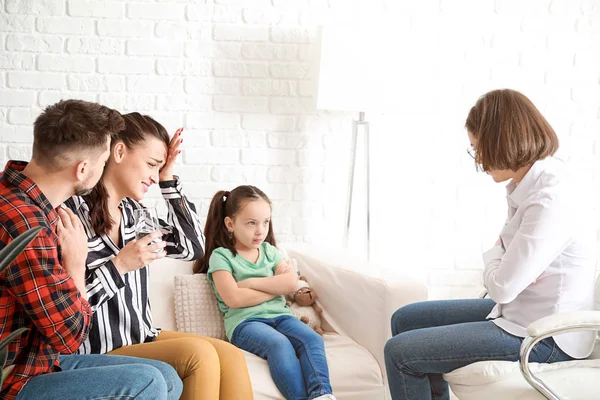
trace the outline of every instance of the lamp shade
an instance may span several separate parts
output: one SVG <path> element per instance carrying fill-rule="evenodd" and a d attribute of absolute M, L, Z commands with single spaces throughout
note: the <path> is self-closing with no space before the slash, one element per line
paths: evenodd
<path fill-rule="evenodd" d="M 417 40 L 407 34 L 408 29 L 399 25 L 397 20 L 379 15 L 337 18 L 332 19 L 319 30 L 319 66 L 318 70 L 316 107 L 321 110 L 367 112 L 372 111 L 381 112 L 412 109 L 425 106 L 435 95 L 436 82 L 438 75 L 437 70 L 440 61 L 435 56 L 436 36 L 420 36 Z"/>
<path fill-rule="evenodd" d="M 324 110 L 351 111 L 366 111 L 369 107 L 373 89 L 372 84 L 370 63 L 373 59 L 373 46 L 369 46 L 370 36 L 362 24 L 354 26 L 350 20 L 340 20 L 335 23 L 323 26 L 320 32 L 320 56 L 317 98 L 317 108 Z"/>

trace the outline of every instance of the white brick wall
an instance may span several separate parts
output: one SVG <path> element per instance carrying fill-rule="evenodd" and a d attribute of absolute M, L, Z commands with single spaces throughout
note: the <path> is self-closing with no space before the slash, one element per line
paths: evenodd
<path fill-rule="evenodd" d="M 317 69 L 313 61 L 317 28 L 333 12 L 359 6 L 361 1 L 209 0 L 200 4 L 193 0 L 129 1 L 38 0 L 0 0 L 0 164 L 11 158 L 30 158 L 31 124 L 42 108 L 62 98 L 83 98 L 128 111 L 151 113 L 171 131 L 184 125 L 184 149 L 178 168 L 187 190 L 204 213 L 214 191 L 244 183 L 257 184 L 273 198 L 275 225 L 280 241 L 299 240 L 341 244 L 351 115 L 314 110 L 314 81 Z M 465 150 L 468 144 L 463 127 L 465 115 L 478 96 L 493 88 L 509 87 L 521 90 L 539 106 L 558 132 L 563 144 L 561 151 L 577 165 L 596 205 L 600 200 L 600 0 L 431 0 L 413 1 L 381 0 L 367 3 L 370 10 L 379 8 L 396 21 L 392 34 L 410 38 L 414 44 L 429 44 L 423 53 L 441 67 L 413 69 L 407 78 L 400 69 L 389 74 L 390 88 L 397 87 L 390 97 L 399 104 L 397 113 L 370 115 L 372 156 L 372 234 L 374 261 L 423 278 L 431 288 L 432 297 L 466 297 L 478 293 L 482 250 L 494 242 L 505 211 L 503 188 L 475 172 Z M 397 85 L 406 81 L 440 83 L 428 97 L 432 103 L 422 104 Z M 407 65 L 420 60 L 387 41 L 390 56 L 406 58 Z M 351 238 L 352 250 L 359 252 L 362 239 L 358 233 Z M 390 72 L 382 65 L 373 64 L 382 74 Z M 600 221 L 599 205 L 592 220 Z M 157 202 L 156 190 L 147 202 Z M 360 233 L 362 220 L 354 227 Z"/>

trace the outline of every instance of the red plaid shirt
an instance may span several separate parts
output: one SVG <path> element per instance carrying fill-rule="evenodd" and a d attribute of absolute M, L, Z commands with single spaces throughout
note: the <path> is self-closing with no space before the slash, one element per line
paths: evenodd
<path fill-rule="evenodd" d="M 21 173 L 27 163 L 9 161 L 0 180 L 0 248 L 32 227 L 41 226 L 45 227 L 8 268 L 0 274 L 0 339 L 21 327 L 26 327 L 30 330 L 9 344 L 6 366 L 15 365 L 14 369 L 5 381 L 0 394 L 1 399 L 14 399 L 19 392 L 31 377 L 59 370 L 59 353 L 74 353 L 87 336 L 92 313 L 88 302 L 82 298 L 73 281 L 60 264 L 60 251 L 56 229 L 58 215 L 42 192 L 34 182 Z"/>

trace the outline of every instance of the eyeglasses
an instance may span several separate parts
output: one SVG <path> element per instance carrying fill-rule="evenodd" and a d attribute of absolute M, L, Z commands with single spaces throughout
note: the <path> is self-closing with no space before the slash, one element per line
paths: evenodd
<path fill-rule="evenodd" d="M 476 167 L 478 171 L 484 171 L 483 167 L 480 162 L 477 161 L 477 153 L 475 149 L 471 147 L 469 148 L 467 148 L 467 152 L 475 161 Z"/>
<path fill-rule="evenodd" d="M 471 148 L 467 148 L 467 152 L 475 161 L 476 159 L 476 151 L 475 149 L 470 147 Z"/>

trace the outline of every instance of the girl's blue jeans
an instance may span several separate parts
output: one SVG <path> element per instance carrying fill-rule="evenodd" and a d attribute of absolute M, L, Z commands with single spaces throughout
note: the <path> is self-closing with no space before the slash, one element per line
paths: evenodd
<path fill-rule="evenodd" d="M 272 319 L 262 318 L 253 318 L 245 321 L 236 327 L 232 335 L 231 342 L 238 347 L 267 360 L 273 380 L 285 398 L 291 400 L 305 400 L 332 393 L 331 389 L 327 362 L 325 354 L 323 338 L 307 325 L 290 315 L 284 315 Z"/>

